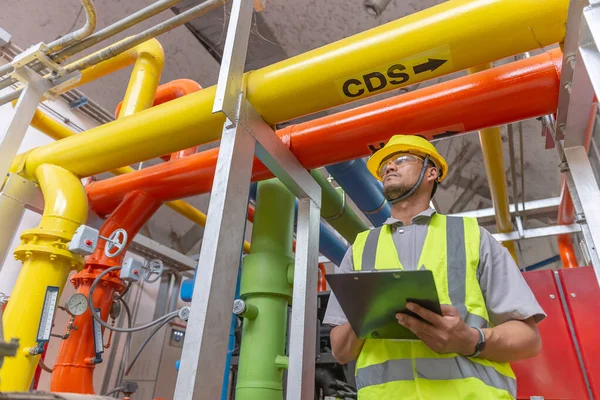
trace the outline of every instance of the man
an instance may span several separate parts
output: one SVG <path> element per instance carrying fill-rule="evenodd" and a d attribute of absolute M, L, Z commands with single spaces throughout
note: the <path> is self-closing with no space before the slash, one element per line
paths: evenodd
<path fill-rule="evenodd" d="M 537 355 L 541 349 L 541 339 L 536 325 L 545 315 L 510 255 L 487 231 L 479 227 L 474 219 L 442 216 L 428 206 L 438 184 L 447 176 L 448 165 L 432 144 L 421 137 L 397 135 L 369 159 L 367 166 L 373 175 L 383 182 L 384 195 L 392 207 L 392 216 L 379 228 L 359 234 L 353 246 L 349 249 L 336 273 L 346 273 L 358 270 L 402 269 L 407 270 L 427 269 L 432 271 L 442 307 L 443 317 L 411 303 L 406 308 L 422 317 L 425 322 L 405 314 L 396 314 L 397 322 L 414 332 L 420 340 L 357 339 L 334 295 L 330 299 L 324 322 L 335 326 L 331 332 L 333 356 L 342 364 L 357 359 L 356 377 L 359 400 L 418 399 L 512 399 L 516 397 L 516 379 L 508 363 Z"/>

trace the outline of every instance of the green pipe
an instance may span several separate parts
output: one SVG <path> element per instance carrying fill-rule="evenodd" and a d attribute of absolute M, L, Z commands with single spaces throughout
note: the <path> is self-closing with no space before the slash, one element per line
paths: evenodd
<path fill-rule="evenodd" d="M 254 319 L 243 318 L 242 337 L 236 391 L 236 400 L 283 400 L 283 370 L 286 364 L 285 354 L 288 307 L 292 297 L 292 287 L 288 280 L 288 268 L 293 262 L 292 242 L 294 226 L 295 198 L 278 179 L 272 179 L 258 183 L 255 214 L 253 226 L 251 252 L 243 259 L 240 293 L 248 308 L 255 308 Z"/>
<path fill-rule="evenodd" d="M 353 243 L 357 235 L 361 232 L 368 230 L 367 226 L 347 203 L 344 198 L 345 194 L 338 192 L 318 170 L 312 170 L 311 175 L 317 182 L 322 189 L 321 217 L 323 218 L 339 232 L 349 243 Z"/>

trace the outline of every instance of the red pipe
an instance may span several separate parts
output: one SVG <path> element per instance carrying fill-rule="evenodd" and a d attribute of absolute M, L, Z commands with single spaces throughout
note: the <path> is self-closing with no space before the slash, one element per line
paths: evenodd
<path fill-rule="evenodd" d="M 110 267 L 122 265 L 126 250 L 136 234 L 158 209 L 163 203 L 142 191 L 132 191 L 126 195 L 104 223 L 100 231 L 101 236 L 107 237 L 117 229 L 125 229 L 129 237 L 125 248 L 117 257 L 111 258 L 104 255 L 105 242 L 101 240 L 93 254 L 87 258 L 85 269 L 70 278 L 78 292 L 88 296 L 91 284 L 101 272 Z M 74 323 L 79 328 L 72 331 L 70 337 L 62 342 L 52 375 L 51 391 L 93 394 L 93 374 L 95 365 L 91 363 L 95 356 L 91 314 L 88 309 L 84 314 L 76 317 Z M 106 321 L 116 292 L 122 292 L 125 287 L 124 282 L 118 277 L 118 271 L 104 276 L 93 294 L 93 304 L 101 309 L 101 318 Z M 158 87 L 154 106 L 202 89 L 200 85 L 191 80 L 180 79 Z M 195 153 L 196 149 L 192 148 L 171 154 L 169 159 L 178 159 L 188 154 Z M 117 116 L 121 105 L 119 104 L 116 111 Z"/>
<path fill-rule="evenodd" d="M 556 111 L 562 58 L 562 53 L 558 49 L 540 55 L 414 91 L 395 97 L 286 128 L 276 132 L 304 166 L 309 169 L 367 156 L 395 134 L 421 134 L 431 140 L 456 135 L 548 114 Z M 209 192 L 213 181 L 218 149 L 213 149 L 171 162 L 154 166 L 132 173 L 92 183 L 87 187 L 90 203 L 95 211 L 102 215 L 108 214 L 117 206 L 124 195 L 132 190 L 143 189 L 161 201 L 178 199 Z M 255 158 L 252 180 L 256 181 L 273 177 L 267 168 Z"/>

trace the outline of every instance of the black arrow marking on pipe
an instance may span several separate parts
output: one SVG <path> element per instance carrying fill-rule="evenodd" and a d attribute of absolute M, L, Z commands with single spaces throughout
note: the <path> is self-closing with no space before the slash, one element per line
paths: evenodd
<path fill-rule="evenodd" d="M 415 74 L 419 74 L 425 72 L 432 72 L 447 62 L 448 60 L 428 58 L 428 61 L 424 63 L 416 65 L 412 68 Z"/>

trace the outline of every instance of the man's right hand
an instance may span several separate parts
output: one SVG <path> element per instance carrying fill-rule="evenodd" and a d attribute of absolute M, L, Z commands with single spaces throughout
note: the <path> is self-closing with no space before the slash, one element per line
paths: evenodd
<path fill-rule="evenodd" d="M 332 352 L 335 359 L 341 364 L 345 364 L 358 358 L 364 344 L 364 339 L 358 339 L 348 322 L 346 324 L 334 327 L 330 333 L 330 337 L 332 348 Z"/>

